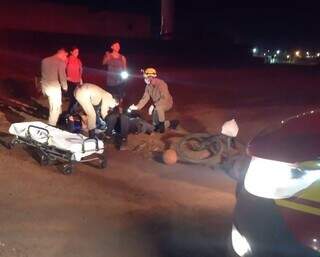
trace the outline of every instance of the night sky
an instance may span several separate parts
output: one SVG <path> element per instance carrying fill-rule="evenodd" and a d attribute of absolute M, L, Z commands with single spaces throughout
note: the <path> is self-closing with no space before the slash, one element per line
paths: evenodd
<path fill-rule="evenodd" d="M 213 0 L 209 1 L 200 0 L 196 1 L 175 0 L 175 30 L 176 36 L 197 38 L 202 39 L 213 39 L 216 37 L 222 37 L 240 43 L 245 43 L 275 47 L 294 47 L 298 46 L 313 47 L 317 47 L 320 43 L 320 22 L 318 5 L 307 1 L 293 2 L 256 0 L 258 1 L 237 1 L 233 3 L 226 1 L 217 1 Z M 148 15 L 152 18 L 153 27 L 160 27 L 160 0 L 55 0 L 50 1 L 68 4 L 80 4 L 88 6 L 92 11 L 96 11 L 106 9 L 118 11 L 126 11 L 140 13 Z"/>

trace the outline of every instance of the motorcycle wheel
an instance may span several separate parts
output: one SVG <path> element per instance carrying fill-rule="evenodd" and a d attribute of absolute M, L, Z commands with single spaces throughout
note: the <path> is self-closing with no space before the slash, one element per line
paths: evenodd
<path fill-rule="evenodd" d="M 206 133 L 196 133 L 185 136 L 178 144 L 177 147 L 177 153 L 181 161 L 185 161 L 185 162 L 197 164 L 208 164 L 212 165 L 220 163 L 221 159 L 221 155 L 223 151 L 223 145 L 218 135 L 216 136 Z"/>

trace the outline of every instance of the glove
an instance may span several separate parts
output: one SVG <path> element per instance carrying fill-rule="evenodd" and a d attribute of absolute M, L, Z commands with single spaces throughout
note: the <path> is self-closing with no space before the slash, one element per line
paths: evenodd
<path fill-rule="evenodd" d="M 239 128 L 235 120 L 236 119 L 232 119 L 232 120 L 227 121 L 223 124 L 221 132 L 222 134 L 230 137 L 236 137 L 238 133 L 239 129 Z"/>
<path fill-rule="evenodd" d="M 130 107 L 128 109 L 129 112 L 136 110 L 138 110 L 138 107 L 135 105 L 134 104 L 130 105 Z"/>
<path fill-rule="evenodd" d="M 148 110 L 148 114 L 151 116 L 154 110 L 154 105 L 150 105 L 149 109 Z"/>

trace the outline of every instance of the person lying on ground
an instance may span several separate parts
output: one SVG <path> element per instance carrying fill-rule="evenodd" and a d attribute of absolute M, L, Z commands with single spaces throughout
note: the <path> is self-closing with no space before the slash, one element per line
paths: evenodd
<path fill-rule="evenodd" d="M 97 119 L 98 123 L 96 127 L 103 131 L 105 138 L 109 141 L 115 141 L 120 150 L 124 150 L 127 149 L 127 142 L 128 134 L 132 133 L 133 134 L 146 133 L 151 134 L 154 130 L 154 126 L 142 119 L 138 113 L 134 112 L 128 112 L 122 113 L 117 106 L 110 111 L 103 121 L 103 119 Z M 97 117 L 99 117 L 100 113 L 97 113 Z"/>

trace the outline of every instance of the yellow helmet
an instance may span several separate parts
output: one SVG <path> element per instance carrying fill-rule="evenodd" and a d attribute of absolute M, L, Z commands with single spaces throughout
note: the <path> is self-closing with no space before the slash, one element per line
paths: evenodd
<path fill-rule="evenodd" d="M 155 69 L 153 68 L 147 68 L 147 69 L 143 71 L 143 75 L 146 77 L 157 77 L 157 73 Z"/>

